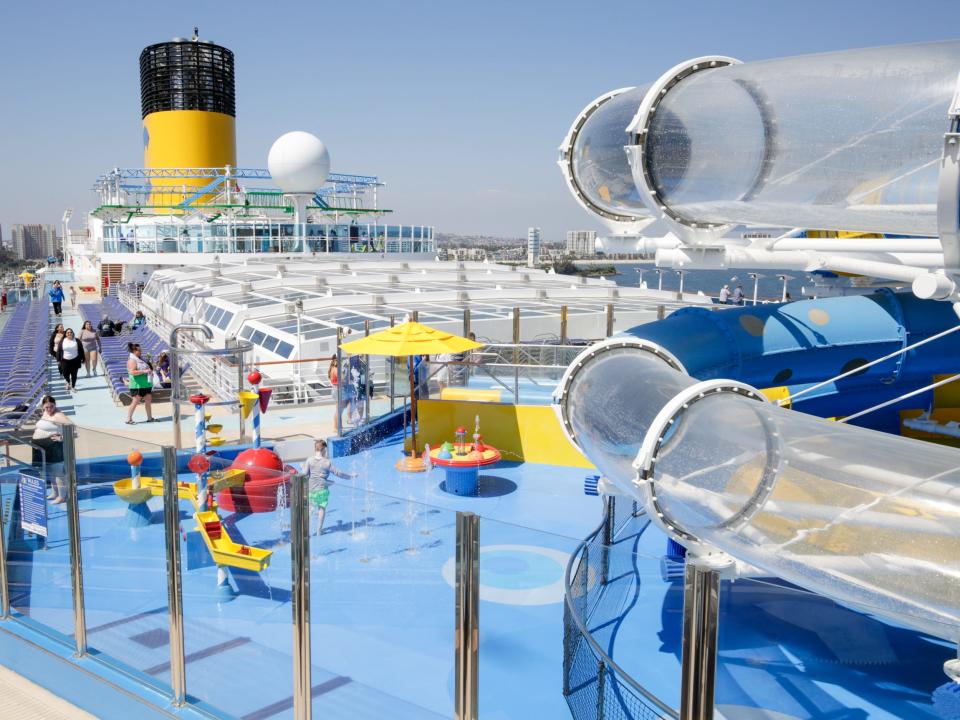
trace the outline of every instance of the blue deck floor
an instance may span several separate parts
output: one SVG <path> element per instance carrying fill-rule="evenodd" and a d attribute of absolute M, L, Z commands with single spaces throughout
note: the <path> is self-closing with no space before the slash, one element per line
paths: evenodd
<path fill-rule="evenodd" d="M 507 462 L 490 471 L 482 486 L 486 497 L 462 498 L 442 491 L 440 474 L 403 475 L 392 469 L 400 448 L 390 445 L 336 461 L 361 477 L 334 485 L 323 533 L 312 541 L 311 560 L 314 705 L 317 718 L 452 716 L 454 509 L 470 509 L 481 513 L 481 705 L 483 718 L 561 718 L 569 715 L 562 693 L 562 576 L 567 556 L 599 521 L 599 502 L 582 494 L 583 470 Z M 934 718 L 929 693 L 944 681 L 940 666 L 952 653 L 947 645 L 872 620 L 805 593 L 757 581 L 725 582 L 717 703 L 735 718 L 746 708 L 766 708 L 782 718 Z M 215 567 L 190 567 L 184 543 L 185 634 L 189 695 L 217 710 L 250 720 L 291 717 L 290 554 L 286 512 L 254 515 L 223 515 L 233 539 L 274 550 L 271 566 L 264 574 L 232 571 L 232 583 L 240 594 L 233 602 L 217 604 Z M 159 498 L 150 501 L 157 523 L 141 528 L 124 527 L 125 505 L 104 487 L 88 488 L 80 504 L 89 645 L 134 670 L 140 677 L 163 685 L 169 681 L 165 564 Z M 618 662 L 660 697 L 674 705 L 679 699 L 681 589 L 659 575 L 665 539 L 650 527 L 640 536 L 619 541 L 611 557 L 610 603 L 617 613 L 629 610 L 626 621 L 593 628 Z M 11 549 L 12 605 L 38 623 L 68 635 L 72 624 L 66 521 L 60 507 L 52 508 L 50 537 L 45 550 L 21 542 Z M 181 503 L 183 532 L 193 529 L 188 503 Z"/>

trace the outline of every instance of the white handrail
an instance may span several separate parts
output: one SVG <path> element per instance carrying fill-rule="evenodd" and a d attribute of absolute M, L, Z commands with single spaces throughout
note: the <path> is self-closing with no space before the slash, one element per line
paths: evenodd
<path fill-rule="evenodd" d="M 844 423 L 896 403 L 900 401 L 956 381 L 960 378 L 960 374 L 956 374 L 927 386 L 910 392 L 893 399 L 884 402 L 849 416 L 840 419 L 836 422 Z"/>
<path fill-rule="evenodd" d="M 960 324 L 934 335 L 902 348 L 894 352 L 854 368 L 839 375 L 803 389 L 777 401 L 778 405 L 782 407 L 791 403 L 795 398 L 860 372 L 868 368 L 928 343 L 941 338 L 960 329 Z"/>

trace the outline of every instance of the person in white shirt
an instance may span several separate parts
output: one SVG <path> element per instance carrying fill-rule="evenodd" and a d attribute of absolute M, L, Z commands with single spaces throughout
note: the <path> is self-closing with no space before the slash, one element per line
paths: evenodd
<path fill-rule="evenodd" d="M 305 461 L 302 473 L 308 477 L 308 495 L 311 506 L 317 510 L 317 518 L 316 535 L 320 536 L 325 516 L 325 512 L 329 498 L 329 490 L 327 486 L 327 481 L 331 473 L 345 479 L 355 478 L 358 474 L 343 471 L 335 467 L 327 457 L 327 442 L 318 438 L 315 442 L 315 455 Z"/>
<path fill-rule="evenodd" d="M 720 304 L 728 304 L 730 296 L 730 291 L 729 286 L 725 284 L 722 288 L 719 294 L 718 299 Z"/>
<path fill-rule="evenodd" d="M 67 329 L 57 349 L 57 359 L 63 376 L 67 384 L 67 388 L 70 393 L 75 392 L 78 373 L 80 368 L 83 364 L 85 355 L 82 343 L 76 338 L 73 329 Z"/>
<path fill-rule="evenodd" d="M 62 425 L 70 425 L 69 419 L 57 409 L 56 401 L 51 395 L 43 396 L 41 403 L 42 413 L 36 424 L 32 438 L 34 447 L 34 465 L 43 460 L 46 473 L 46 479 L 50 486 L 51 492 L 48 496 L 52 504 L 63 504 L 66 500 L 66 493 L 64 477 L 64 466 L 62 438 Z"/>

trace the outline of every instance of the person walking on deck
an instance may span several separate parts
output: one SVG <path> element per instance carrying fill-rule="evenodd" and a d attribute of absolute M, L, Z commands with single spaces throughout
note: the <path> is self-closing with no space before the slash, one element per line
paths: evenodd
<path fill-rule="evenodd" d="M 88 320 L 84 322 L 80 332 L 79 339 L 83 347 L 84 355 L 84 364 L 87 377 L 96 376 L 97 372 L 97 365 L 98 357 L 101 352 L 101 344 L 100 337 L 97 331 L 93 326 L 92 321 Z"/>
<path fill-rule="evenodd" d="M 58 280 L 53 282 L 53 287 L 48 292 L 53 308 L 54 312 L 57 317 L 61 316 L 62 312 L 62 304 L 64 300 L 64 293 L 60 281 Z"/>
<path fill-rule="evenodd" d="M 141 358 L 141 348 L 139 344 L 133 343 L 128 343 L 129 356 L 127 363 L 129 378 L 129 389 L 131 397 L 131 403 L 128 411 L 126 424 L 134 425 L 133 414 L 142 399 L 147 413 L 147 422 L 153 422 L 152 407 L 152 382 L 151 378 L 153 371 L 149 364 Z"/>
<path fill-rule="evenodd" d="M 76 308 L 77 292 L 76 286 L 70 286 L 70 300 L 71 308 Z"/>
<path fill-rule="evenodd" d="M 76 389 L 76 383 L 79 369 L 84 362 L 84 350 L 81 342 L 75 336 L 73 329 L 67 329 L 58 349 L 57 357 L 62 373 L 67 384 L 68 392 L 73 393 Z"/>
<path fill-rule="evenodd" d="M 0 313 L 5 313 L 7 307 L 8 301 L 8 297 L 7 290 L 3 289 L 0 293 Z"/>

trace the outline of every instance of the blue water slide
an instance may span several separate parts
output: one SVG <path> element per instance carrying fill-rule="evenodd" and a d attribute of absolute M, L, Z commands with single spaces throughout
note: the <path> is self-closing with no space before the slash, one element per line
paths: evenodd
<path fill-rule="evenodd" d="M 673 353 L 691 375 L 699 379 L 732 378 L 760 388 L 786 386 L 792 394 L 938 333 L 959 323 L 949 303 L 921 300 L 910 294 L 882 289 L 869 295 L 819 299 L 712 310 L 700 307 L 681 309 L 659 322 L 645 324 L 626 331 L 628 335 L 653 341 Z M 960 331 L 937 340 L 800 397 L 793 408 L 824 417 L 847 415 L 931 384 L 934 375 L 956 372 L 960 353 Z M 932 402 L 932 392 L 927 392 L 863 417 L 856 424 L 892 432 L 899 431 L 899 409 L 928 408 Z"/>

